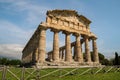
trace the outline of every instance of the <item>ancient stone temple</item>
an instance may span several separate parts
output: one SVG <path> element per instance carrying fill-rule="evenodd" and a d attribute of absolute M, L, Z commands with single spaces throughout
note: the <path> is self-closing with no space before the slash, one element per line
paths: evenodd
<path fill-rule="evenodd" d="M 37 67 L 42 66 L 95 66 L 100 65 L 99 60 L 98 52 L 97 47 L 96 39 L 97 39 L 96 35 L 91 32 L 90 31 L 90 25 L 91 21 L 84 16 L 83 15 L 79 15 L 76 11 L 72 10 L 52 10 L 48 11 L 47 10 L 46 16 L 47 14 L 46 21 L 41 23 L 36 30 L 30 39 L 25 47 L 22 52 L 23 53 L 22 58 L 23 65 L 24 64 L 29 64 L 37 66 Z M 48 52 L 46 50 L 46 31 L 49 29 L 54 33 L 53 38 L 53 50 Z M 59 32 L 62 32 L 65 36 L 65 45 L 63 46 L 59 46 Z M 93 60 L 91 60 L 91 57 L 89 43 L 91 39 L 92 45 L 93 55 Z M 83 42 L 85 45 L 84 47 L 85 51 L 85 58 L 83 58 L 82 46 Z M 74 42 L 70 42 L 70 35 L 75 36 L 75 40 L 76 39 Z M 74 51 L 72 51 L 72 49 L 74 46 Z M 72 53 L 73 52 L 75 53 Z"/>

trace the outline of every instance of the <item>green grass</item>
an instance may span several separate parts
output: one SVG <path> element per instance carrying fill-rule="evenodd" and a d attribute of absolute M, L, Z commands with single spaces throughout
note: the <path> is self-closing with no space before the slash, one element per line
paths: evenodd
<path fill-rule="evenodd" d="M 67 69 L 59 69 L 61 70 L 56 69 L 43 69 L 39 71 L 35 71 L 31 76 L 30 73 L 31 73 L 35 70 L 31 68 L 29 68 L 25 69 L 25 76 L 24 74 L 25 79 L 30 80 L 36 80 L 36 76 L 39 75 L 38 77 L 44 76 L 44 75 L 52 72 L 55 71 L 57 72 L 54 72 L 54 73 L 40 79 L 41 80 L 120 80 L 120 74 L 119 70 L 118 72 L 115 72 L 116 68 L 113 68 L 110 72 L 106 73 L 104 72 L 106 71 L 110 68 L 108 67 L 105 68 L 98 73 L 97 74 L 93 74 L 100 68 L 93 68 L 89 71 L 86 73 L 82 75 L 79 75 L 90 68 L 82 68 L 78 69 L 75 71 L 73 71 L 73 72 L 66 75 L 62 77 L 59 76 L 63 75 L 68 72 L 74 69 L 69 68 Z M 9 70 L 13 73 L 19 78 L 21 77 L 22 72 L 22 68 L 10 68 L 7 70 Z M 6 80 L 18 80 L 14 77 L 13 76 L 9 71 L 7 71 L 6 76 Z M 2 79 L 2 70 L 1 72 L 2 68 L 0 71 L 0 80 Z M 29 77 L 29 78 L 26 77 L 30 76 Z M 57 71 L 55 70 L 59 70 Z"/>

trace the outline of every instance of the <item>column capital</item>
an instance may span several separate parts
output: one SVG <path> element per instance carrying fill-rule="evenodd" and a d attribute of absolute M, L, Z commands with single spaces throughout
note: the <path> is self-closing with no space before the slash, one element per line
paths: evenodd
<path fill-rule="evenodd" d="M 56 29 L 51 29 L 52 32 L 60 32 L 60 30 Z"/>
<path fill-rule="evenodd" d="M 70 35 L 71 33 L 72 32 L 64 31 L 61 33 L 65 34 Z"/>
<path fill-rule="evenodd" d="M 73 36 L 77 36 L 76 37 L 80 36 L 80 33 L 73 33 Z"/>
<path fill-rule="evenodd" d="M 40 24 L 38 27 L 39 30 L 47 30 L 47 27 L 43 26 Z"/>
<path fill-rule="evenodd" d="M 85 39 L 90 37 L 88 36 L 90 35 L 83 35 L 83 39 L 84 37 Z"/>
<path fill-rule="evenodd" d="M 91 37 L 92 40 L 96 40 L 98 38 L 95 37 Z"/>

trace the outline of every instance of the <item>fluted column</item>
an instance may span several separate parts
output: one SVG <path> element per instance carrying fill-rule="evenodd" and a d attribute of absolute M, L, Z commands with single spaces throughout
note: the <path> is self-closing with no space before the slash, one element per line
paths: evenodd
<path fill-rule="evenodd" d="M 62 50 L 59 50 L 59 60 L 62 60 Z"/>
<path fill-rule="evenodd" d="M 99 59 L 97 47 L 96 39 L 94 38 L 92 39 L 93 51 L 93 58 L 94 62 L 95 62 L 99 63 Z"/>
<path fill-rule="evenodd" d="M 49 51 L 48 56 L 49 61 L 52 61 L 52 52 L 50 52 Z"/>
<path fill-rule="evenodd" d="M 71 48 L 70 35 L 71 34 L 66 32 L 65 35 L 66 33 L 65 44 L 65 55 L 66 53 L 65 57 L 65 61 L 70 62 L 72 61 L 72 57 Z"/>
<path fill-rule="evenodd" d="M 76 51 L 76 45 L 74 45 L 74 60 L 77 61 L 77 57 L 76 53 L 77 49 Z"/>
<path fill-rule="evenodd" d="M 36 38 L 34 40 L 34 48 L 32 57 L 33 59 L 31 60 L 35 63 L 38 62 L 38 38 L 36 34 Z"/>
<path fill-rule="evenodd" d="M 85 55 L 86 61 L 87 62 L 91 62 L 91 57 L 90 53 L 89 46 L 88 36 L 83 37 L 85 38 L 85 53 L 86 57 Z"/>
<path fill-rule="evenodd" d="M 65 58 L 64 49 L 62 49 L 62 60 L 66 59 Z"/>
<path fill-rule="evenodd" d="M 39 49 L 35 48 L 32 55 L 32 62 L 35 63 L 36 63 L 38 59 L 37 58 L 38 54 L 38 50 Z"/>
<path fill-rule="evenodd" d="M 38 53 L 39 58 L 38 56 L 38 62 L 41 63 L 45 61 L 46 47 L 46 29 L 40 29 L 39 40 Z"/>
<path fill-rule="evenodd" d="M 56 30 L 52 30 L 54 33 L 53 46 L 53 60 L 54 62 L 58 62 L 59 60 L 59 34 L 57 33 L 60 33 Z"/>
<path fill-rule="evenodd" d="M 77 56 L 77 61 L 81 63 L 83 62 L 83 55 L 81 51 L 81 44 L 80 39 L 80 35 L 77 34 L 76 37 L 76 48 L 77 52 L 76 50 Z"/>

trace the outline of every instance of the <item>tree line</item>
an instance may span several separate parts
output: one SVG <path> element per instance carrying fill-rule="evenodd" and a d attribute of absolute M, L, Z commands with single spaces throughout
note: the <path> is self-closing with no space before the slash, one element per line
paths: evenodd
<path fill-rule="evenodd" d="M 16 65 L 21 65 L 21 61 L 17 59 L 10 59 L 4 58 L 0 58 L 0 65 L 10 65 L 8 66 L 13 65 L 15 66 Z"/>
<path fill-rule="evenodd" d="M 116 65 L 120 65 L 120 57 L 116 51 L 115 53 L 115 58 L 113 60 L 113 64 Z"/>
<path fill-rule="evenodd" d="M 120 57 L 116 51 L 115 53 L 115 57 L 113 58 L 108 59 L 106 58 L 105 57 L 103 54 L 99 52 L 98 54 L 99 56 L 99 60 L 102 65 L 112 66 L 115 65 L 120 65 Z M 93 56 L 94 58 L 93 53 L 94 52 L 90 52 L 91 54 L 91 58 L 93 62 Z M 85 60 L 85 53 L 83 53 L 84 58 Z"/>
<path fill-rule="evenodd" d="M 114 65 L 120 65 L 120 57 L 116 51 L 115 53 L 115 57 L 110 59 L 105 58 L 105 57 L 102 53 L 98 53 L 99 57 L 99 60 L 102 65 L 111 65 L 109 66 Z M 15 59 L 14 59 L 0 58 L 0 65 L 15 65 L 13 66 L 18 65 L 22 65 L 21 60 Z M 89 52 L 91 53 L 91 58 L 93 62 L 93 52 Z M 85 53 L 83 53 L 84 58 L 85 60 Z"/>

